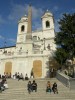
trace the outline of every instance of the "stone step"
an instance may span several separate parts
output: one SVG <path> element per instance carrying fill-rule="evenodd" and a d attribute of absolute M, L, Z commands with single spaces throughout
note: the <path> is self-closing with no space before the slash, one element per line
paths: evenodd
<path fill-rule="evenodd" d="M 38 85 L 38 89 L 37 92 L 32 92 L 34 93 L 29 94 L 27 90 L 27 85 L 28 81 L 21 81 L 23 80 L 18 81 L 16 80 L 10 79 L 6 80 L 8 81 L 9 89 L 6 90 L 1 93 L 0 94 L 0 100 L 75 100 L 75 91 L 74 90 L 70 90 L 70 89 L 66 87 L 56 79 L 54 78 L 55 79 L 37 79 L 36 81 Z M 59 93 L 58 94 L 54 94 L 52 91 L 50 95 L 50 93 L 47 93 L 45 92 L 46 88 L 46 84 L 48 80 L 50 80 L 52 84 L 55 82 L 57 82 L 58 86 L 58 89 Z M 33 79 L 32 80 L 33 82 Z"/>

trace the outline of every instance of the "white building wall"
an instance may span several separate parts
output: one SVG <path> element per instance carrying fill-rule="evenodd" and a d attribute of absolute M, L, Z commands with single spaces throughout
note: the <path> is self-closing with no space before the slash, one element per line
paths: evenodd
<path fill-rule="evenodd" d="M 26 73 L 28 74 L 28 77 L 30 77 L 31 70 L 33 67 L 33 63 L 35 60 L 39 60 L 42 61 L 42 77 L 41 78 L 47 77 L 46 76 L 48 70 L 47 65 L 47 61 L 48 57 L 46 56 L 40 56 L 36 55 L 38 56 L 32 56 L 26 57 L 28 56 L 24 57 L 25 56 L 21 57 L 17 57 L 11 58 L 8 59 L 8 58 L 4 60 L 5 59 L 0 60 L 0 74 L 3 75 L 4 73 L 5 68 L 5 64 L 8 62 L 11 62 L 12 64 L 12 73 L 11 71 L 12 75 L 13 76 L 16 72 L 23 73 L 24 78 Z"/>

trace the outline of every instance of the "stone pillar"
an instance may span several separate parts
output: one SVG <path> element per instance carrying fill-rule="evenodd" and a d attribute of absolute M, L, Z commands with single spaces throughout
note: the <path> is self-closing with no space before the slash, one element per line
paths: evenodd
<path fill-rule="evenodd" d="M 27 40 L 32 39 L 32 33 L 31 35 L 32 31 L 32 12 L 31 5 L 29 5 L 28 12 L 28 25 L 26 38 Z"/>

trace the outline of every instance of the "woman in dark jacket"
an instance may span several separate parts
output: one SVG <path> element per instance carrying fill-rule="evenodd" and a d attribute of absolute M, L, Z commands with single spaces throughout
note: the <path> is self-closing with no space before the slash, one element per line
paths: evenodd
<path fill-rule="evenodd" d="M 32 85 L 30 80 L 27 85 L 28 93 L 30 94 L 32 90 Z"/>
<path fill-rule="evenodd" d="M 56 92 L 57 94 L 58 92 L 57 86 L 56 82 L 55 82 L 52 87 L 52 89 L 55 95 Z"/>

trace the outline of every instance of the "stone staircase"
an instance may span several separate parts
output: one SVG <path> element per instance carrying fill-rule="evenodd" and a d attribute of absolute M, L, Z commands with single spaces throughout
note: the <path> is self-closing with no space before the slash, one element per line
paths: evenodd
<path fill-rule="evenodd" d="M 32 92 L 30 95 L 27 90 L 27 85 L 28 81 L 24 81 L 20 80 L 21 81 L 10 79 L 7 80 L 9 87 L 10 88 L 6 90 L 1 93 L 0 94 L 0 100 L 75 100 L 75 90 L 70 90 L 70 89 L 66 87 L 55 78 L 51 78 L 51 79 L 35 79 L 38 85 L 38 89 L 37 92 Z M 51 84 L 54 84 L 52 83 L 57 82 L 58 86 L 58 92 L 60 93 L 56 94 L 52 93 L 54 92 L 50 93 L 47 93 L 45 92 L 46 88 L 46 84 L 48 80 L 50 80 Z M 33 81 L 32 79 L 31 81 Z"/>

